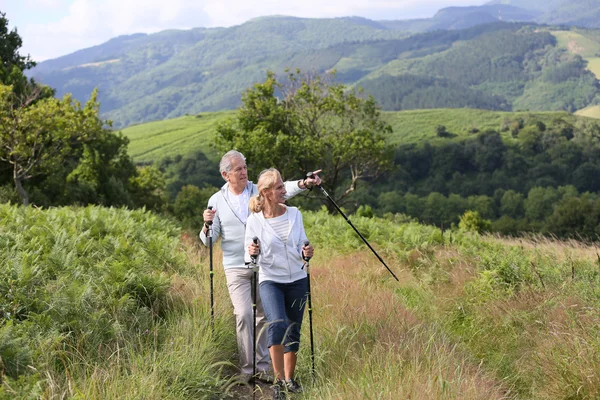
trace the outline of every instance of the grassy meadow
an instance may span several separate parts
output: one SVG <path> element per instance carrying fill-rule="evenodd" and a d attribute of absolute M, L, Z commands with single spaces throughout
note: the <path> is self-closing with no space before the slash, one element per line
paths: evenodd
<path fill-rule="evenodd" d="M 399 221 L 353 217 L 353 221 L 399 278 L 397 283 L 341 217 L 321 212 L 305 213 L 306 232 L 317 250 L 311 266 L 316 367 L 316 380 L 311 380 L 308 313 L 305 320 L 298 372 L 307 392 L 297 399 L 592 399 L 600 397 L 600 290 L 600 259 L 598 247 L 578 242 L 562 242 L 537 238 L 513 240 L 456 231 L 441 232 L 438 228 Z M 250 388 L 236 383 L 234 323 L 217 246 L 215 252 L 215 328 L 210 329 L 208 253 L 191 234 L 186 234 L 169 221 L 148 212 L 94 207 L 40 210 L 0 204 L 0 309 L 4 316 L 0 328 L 1 385 L 0 398 L 151 399 L 205 399 L 250 398 Z M 256 398 L 269 398 L 267 387 Z"/>
<path fill-rule="evenodd" d="M 573 120 L 578 117 L 566 112 L 501 112 L 473 109 L 425 109 L 390 112 L 382 112 L 383 119 L 392 126 L 393 132 L 389 139 L 390 143 L 396 145 L 400 144 L 421 143 L 428 141 L 445 140 L 436 137 L 436 126 L 443 125 L 458 139 L 467 137 L 476 131 L 483 131 L 487 129 L 502 130 L 512 122 L 521 119 L 535 118 L 546 123 L 558 118 Z M 168 156 L 185 155 L 195 150 L 201 150 L 211 157 L 218 158 L 210 147 L 215 135 L 216 123 L 235 116 L 235 111 L 222 111 L 224 112 L 202 113 L 195 116 L 186 116 L 168 120 L 152 122 L 133 126 L 123 129 L 122 133 L 130 139 L 129 153 L 136 162 L 147 162 L 156 161 Z"/>
<path fill-rule="evenodd" d="M 589 106 L 584 109 L 576 111 L 576 115 L 592 118 L 600 119 L 600 105 L 596 106 Z"/>
<path fill-rule="evenodd" d="M 136 162 L 149 162 L 169 156 L 184 155 L 196 150 L 201 150 L 208 155 L 210 151 L 209 144 L 214 137 L 216 124 L 221 121 L 234 116 L 234 111 L 225 111 L 221 112 L 214 112 L 202 113 L 192 116 L 187 115 L 182 117 L 166 120 L 152 122 L 131 126 L 123 130 L 124 135 L 130 139 L 129 152 Z"/>
<path fill-rule="evenodd" d="M 557 40 L 557 46 L 566 49 L 573 53 L 578 54 L 585 59 L 594 58 L 600 51 L 600 43 L 574 30 L 567 31 L 549 31 Z"/>
<path fill-rule="evenodd" d="M 587 69 L 594 73 L 599 80 L 600 78 L 600 59 L 597 54 L 600 54 L 600 43 L 575 31 L 552 31 L 551 33 L 556 37 L 558 46 L 567 50 L 572 53 L 580 55 L 583 59 L 587 61 L 588 65 Z"/>

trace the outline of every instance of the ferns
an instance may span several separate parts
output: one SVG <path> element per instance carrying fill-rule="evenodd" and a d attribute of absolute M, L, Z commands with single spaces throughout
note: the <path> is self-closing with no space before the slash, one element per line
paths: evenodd
<path fill-rule="evenodd" d="M 111 348 L 131 342 L 138 333 L 151 328 L 156 318 L 162 316 L 168 304 L 167 295 L 170 280 L 163 274 L 166 269 L 183 270 L 186 261 L 183 255 L 177 251 L 179 230 L 172 224 L 144 210 L 131 211 L 93 207 L 42 210 L 4 205 L 0 205 L 0 306 L 0 352 L 4 374 L 14 379 L 26 372 L 25 366 L 35 364 L 36 356 L 52 350 L 41 346 L 40 339 L 23 329 L 14 334 L 14 328 L 23 324 L 32 327 L 56 348 L 60 347 L 76 349 L 88 357 L 102 359 Z"/>

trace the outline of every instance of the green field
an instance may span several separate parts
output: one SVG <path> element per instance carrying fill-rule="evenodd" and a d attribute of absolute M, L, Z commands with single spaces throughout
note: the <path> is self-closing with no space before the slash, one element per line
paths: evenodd
<path fill-rule="evenodd" d="M 518 119 L 536 118 L 544 122 L 549 122 L 557 118 L 576 119 L 573 115 L 566 112 L 501 112 L 472 109 L 429 109 L 425 110 L 411 110 L 395 112 L 383 112 L 382 117 L 393 127 L 393 133 L 388 140 L 393 145 L 416 143 L 427 141 L 444 140 L 436 137 L 435 126 L 442 125 L 458 139 L 467 137 L 475 132 L 489 129 L 500 130 L 507 124 Z M 203 150 L 209 157 L 218 158 L 210 147 L 213 140 L 217 123 L 235 115 L 235 111 L 222 111 L 224 112 L 203 113 L 193 116 L 189 116 L 137 125 L 127 128 L 122 131 L 130 140 L 129 153 L 136 162 L 149 162 L 159 160 L 167 156 L 185 155 L 195 150 Z"/>
<path fill-rule="evenodd" d="M 600 57 L 594 57 L 596 58 L 592 58 L 588 59 L 588 69 L 595 74 L 598 79 L 600 79 Z"/>
<path fill-rule="evenodd" d="M 147 162 L 161 159 L 167 156 L 184 155 L 198 149 L 208 154 L 210 153 L 210 144 L 214 135 L 214 130 L 218 122 L 234 115 L 234 111 L 224 111 L 222 112 L 215 112 L 201 113 L 194 116 L 185 116 L 173 119 L 152 122 L 131 126 L 121 132 L 130 139 L 129 153 L 136 162 Z"/>
<path fill-rule="evenodd" d="M 551 32 L 556 38 L 558 42 L 558 46 L 566 49 L 573 53 L 578 54 L 588 62 L 588 69 L 595 74 L 598 79 L 600 79 L 600 58 L 597 56 L 600 52 L 600 43 L 581 34 L 574 31 L 556 31 Z"/>
<path fill-rule="evenodd" d="M 505 112 L 471 109 L 429 109 L 425 110 L 412 110 L 396 112 L 383 112 L 384 119 L 393 127 L 393 133 L 390 139 L 390 144 L 406 144 L 440 140 L 447 140 L 436 137 L 436 126 L 441 125 L 445 126 L 447 131 L 455 135 L 458 139 L 465 138 L 474 133 L 488 129 L 500 131 L 506 124 L 519 119 L 527 120 L 534 118 L 546 123 L 558 118 L 573 119 L 572 115 L 566 112 Z"/>
<path fill-rule="evenodd" d="M 575 31 L 552 31 L 551 34 L 557 38 L 558 46 L 569 50 L 570 52 L 578 54 L 585 59 L 593 58 L 600 50 L 600 43 L 581 34 Z"/>
<path fill-rule="evenodd" d="M 592 118 L 600 119 L 600 106 L 596 105 L 597 106 L 590 106 L 576 112 L 577 115 Z"/>

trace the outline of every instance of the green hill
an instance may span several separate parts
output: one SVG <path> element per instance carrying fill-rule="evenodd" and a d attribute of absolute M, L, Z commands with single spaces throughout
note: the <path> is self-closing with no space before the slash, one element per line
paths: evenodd
<path fill-rule="evenodd" d="M 439 30 L 409 36 L 401 27 L 360 18 L 306 19 L 287 17 L 264 17 L 230 28 L 166 31 L 151 35 L 134 35 L 115 39 L 105 44 L 40 64 L 32 73 L 37 79 L 58 89 L 58 95 L 71 91 L 77 99 L 85 99 L 94 87 L 99 87 L 103 114 L 119 127 L 202 112 L 236 108 L 240 103 L 241 93 L 255 82 L 262 81 L 268 68 L 280 74 L 288 67 L 320 72 L 336 69 L 341 81 L 350 85 L 358 84 L 375 97 L 386 110 L 461 107 L 501 110 L 574 111 L 591 105 L 600 91 L 598 83 L 579 54 L 568 52 L 552 33 L 552 29 L 515 23 L 496 22 L 460 30 Z M 598 42 L 599 32 L 577 30 L 591 42 Z M 456 11 L 446 10 L 443 15 L 455 15 Z"/>
<path fill-rule="evenodd" d="M 225 111 L 210 113 L 200 113 L 194 116 L 185 116 L 167 120 L 157 121 L 131 126 L 122 131 L 130 139 L 129 152 L 136 162 L 150 162 L 159 160 L 169 156 L 185 155 L 199 149 L 206 153 L 210 153 L 209 144 L 214 137 L 214 130 L 218 122 L 234 115 L 234 111 Z"/>
<path fill-rule="evenodd" d="M 240 94 L 253 83 L 263 78 L 267 68 L 282 70 L 299 53 L 328 47 L 342 42 L 400 38 L 408 35 L 403 32 L 369 24 L 363 18 L 305 19 L 290 17 L 270 17 L 251 20 L 241 25 L 225 29 L 194 29 L 187 31 L 167 31 L 149 35 L 134 35 L 115 39 L 104 44 L 53 60 L 40 63 L 32 73 L 40 81 L 58 89 L 56 94 L 71 93 L 78 99 L 85 99 L 95 87 L 99 87 L 102 110 L 118 126 L 180 116 L 184 114 L 235 108 L 239 103 Z"/>
<path fill-rule="evenodd" d="M 507 30 L 505 24 L 492 24 L 483 32 L 479 26 L 463 32 L 463 37 L 453 41 L 451 46 L 438 45 L 438 51 L 419 57 L 398 57 L 362 78 L 358 83 L 365 91 L 374 95 L 384 109 L 393 110 L 448 107 L 469 107 L 502 110 L 533 110 L 538 111 L 561 110 L 575 111 L 593 103 L 600 92 L 598 82 L 594 74 L 588 70 L 585 60 L 579 54 L 569 51 L 553 36 L 552 31 L 512 25 Z M 591 36 L 586 39 L 596 45 L 600 44 Z M 446 32 L 448 36 L 457 34 L 453 32 Z"/>
<path fill-rule="evenodd" d="M 436 126 L 442 125 L 458 139 L 467 137 L 478 131 L 483 131 L 487 129 L 500 130 L 510 121 L 534 118 L 546 123 L 559 118 L 575 121 L 577 117 L 565 112 L 501 112 L 473 109 L 429 109 L 427 110 L 411 110 L 396 112 L 383 112 L 383 118 L 393 127 L 393 133 L 389 139 L 390 144 L 401 145 L 440 140 L 436 136 Z M 188 116 L 136 125 L 123 129 L 122 133 L 131 140 L 128 152 L 136 162 L 149 162 L 158 161 L 166 157 L 183 156 L 198 150 L 203 151 L 211 158 L 218 159 L 219 155 L 213 153 L 210 146 L 214 138 L 216 123 L 234 115 L 232 111 L 210 113 L 202 113 L 195 116 Z"/>

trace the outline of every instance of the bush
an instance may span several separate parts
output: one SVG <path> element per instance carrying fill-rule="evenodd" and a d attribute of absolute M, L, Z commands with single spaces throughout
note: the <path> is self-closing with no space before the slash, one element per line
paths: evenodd
<path fill-rule="evenodd" d="M 485 231 L 489 231 L 491 228 L 491 221 L 483 219 L 477 211 L 473 211 L 467 210 L 460 218 L 459 229 L 465 231 L 481 233 Z"/>
<path fill-rule="evenodd" d="M 193 185 L 187 185 L 182 187 L 181 191 L 177 195 L 173 208 L 173 212 L 176 218 L 180 220 L 184 227 L 199 230 L 203 224 L 203 212 L 206 208 L 209 200 L 212 195 L 218 191 L 218 189 L 211 186 L 201 189 Z"/>

